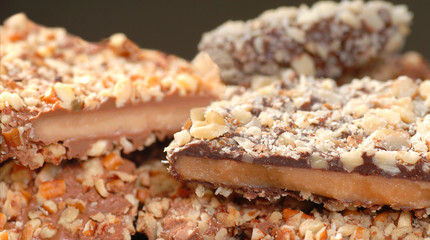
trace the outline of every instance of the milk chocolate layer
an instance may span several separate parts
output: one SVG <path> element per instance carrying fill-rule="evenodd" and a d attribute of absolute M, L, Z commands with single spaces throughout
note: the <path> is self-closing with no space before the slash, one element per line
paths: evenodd
<path fill-rule="evenodd" d="M 0 168 L 1 192 L 0 233 L 9 235 L 9 239 L 95 239 L 99 238 L 128 239 L 135 232 L 133 222 L 137 212 L 137 203 L 134 186 L 136 178 L 134 164 L 127 160 L 123 159 L 117 154 L 113 153 L 104 158 L 95 158 L 82 162 L 74 160 L 57 166 L 48 163 L 38 171 L 33 171 L 12 162 L 4 163 Z"/>
<path fill-rule="evenodd" d="M 333 80 L 299 76 L 288 70 L 278 81 L 256 90 L 237 88 L 231 89 L 223 101 L 214 102 L 209 107 L 191 110 L 191 121 L 182 131 L 175 134 L 175 139 L 167 149 L 172 174 L 178 179 L 184 181 L 194 181 L 211 185 L 228 187 L 244 192 L 250 199 L 257 196 L 276 198 L 289 191 L 298 192 L 303 196 L 316 195 L 337 200 L 346 205 L 376 206 L 389 205 L 395 208 L 410 209 L 430 208 L 429 194 L 430 186 L 429 164 L 430 160 L 430 82 L 401 77 L 393 81 L 381 82 L 365 78 L 337 87 Z"/>
<path fill-rule="evenodd" d="M 114 149 L 121 149 L 127 152 L 142 148 L 179 130 L 190 108 L 198 106 L 205 106 L 225 89 L 221 83 L 218 68 L 210 59 L 208 55 L 200 54 L 190 63 L 180 58 L 152 50 L 141 49 L 121 34 L 115 34 L 102 43 L 91 43 L 69 34 L 64 29 L 43 27 L 32 22 L 23 14 L 16 14 L 5 21 L 1 29 L 1 46 L 0 127 L 0 162 L 13 158 L 21 164 L 33 169 L 42 166 L 44 162 L 52 162 L 58 164 L 61 160 L 76 157 L 98 156 Z"/>

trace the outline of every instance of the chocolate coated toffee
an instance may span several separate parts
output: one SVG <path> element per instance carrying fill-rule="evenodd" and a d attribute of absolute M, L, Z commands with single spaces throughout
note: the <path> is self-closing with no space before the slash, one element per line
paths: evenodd
<path fill-rule="evenodd" d="M 382 82 L 364 78 L 339 87 L 334 80 L 300 76 L 291 71 L 285 71 L 280 81 L 256 90 L 231 87 L 223 100 L 212 103 L 209 107 L 192 109 L 191 118 L 182 131 L 175 134 L 175 139 L 167 149 L 171 172 L 178 180 L 200 182 L 217 187 L 226 186 L 242 192 L 250 199 L 260 196 L 273 199 L 291 192 L 304 198 L 319 201 L 320 197 L 336 199 L 346 206 L 374 206 L 389 205 L 395 208 L 408 209 L 418 209 L 430 207 L 430 176 L 429 172 L 430 152 L 430 82 L 401 77 L 392 81 Z"/>
<path fill-rule="evenodd" d="M 136 232 L 133 223 L 137 212 L 138 202 L 135 196 L 135 184 L 136 176 L 134 163 L 122 158 L 116 153 L 112 153 L 102 158 L 93 158 L 82 162 L 75 160 L 64 162 L 58 166 L 48 163 L 38 170 L 32 170 L 18 165 L 12 161 L 4 162 L 0 168 L 0 239 L 14 240 L 19 239 L 27 240 L 34 239 L 128 239 Z"/>
<path fill-rule="evenodd" d="M 265 12 L 258 17 L 247 21 L 228 21 L 212 31 L 204 34 L 199 45 L 199 50 L 207 52 L 220 67 L 223 80 L 231 84 L 249 84 L 254 75 L 263 75 L 270 76 L 277 75 L 287 68 L 291 68 L 300 73 L 313 76 L 334 78 L 340 81 L 346 77 L 354 77 L 354 73 L 374 61 L 388 61 L 393 54 L 401 48 L 409 31 L 412 15 L 404 5 L 395 5 L 387 2 L 341 1 L 340 3 L 325 1 L 315 3 L 311 8 L 303 4 L 299 7 L 283 7 Z"/>
<path fill-rule="evenodd" d="M 0 115 L 0 162 L 12 158 L 21 164 L 34 169 L 40 167 L 45 162 L 52 162 L 57 164 L 64 159 L 98 156 L 107 153 L 113 149 L 121 149 L 127 152 L 142 148 L 179 130 L 192 107 L 207 105 L 223 91 L 223 86 L 220 82 L 218 68 L 206 54 L 200 54 L 190 63 L 180 58 L 152 50 L 140 49 L 122 34 L 115 34 L 102 43 L 90 43 L 69 34 L 63 28 L 49 28 L 37 25 L 26 18 L 25 14 L 17 14 L 6 20 L 1 28 L 1 58 Z"/>
<path fill-rule="evenodd" d="M 424 239 L 429 236 L 428 228 L 430 223 L 428 218 L 418 218 L 410 212 L 404 211 L 383 210 L 375 212 L 368 209 L 359 209 L 351 208 L 338 212 L 325 210 L 312 203 L 304 201 L 300 202 L 292 198 L 284 197 L 272 202 L 262 199 L 257 199 L 250 201 L 239 197 L 227 189 L 221 188 L 214 190 L 201 185 L 185 184 L 176 181 L 169 175 L 160 161 L 147 161 L 138 170 L 138 198 L 144 205 L 138 214 L 136 230 L 145 233 L 149 239 L 224 239 L 228 238 L 239 239 L 312 239 L 320 240 L 327 239 L 339 240 L 346 239 Z"/>

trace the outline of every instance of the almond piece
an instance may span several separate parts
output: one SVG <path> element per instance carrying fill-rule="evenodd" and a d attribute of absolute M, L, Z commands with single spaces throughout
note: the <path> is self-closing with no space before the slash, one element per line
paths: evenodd
<path fill-rule="evenodd" d="M 7 146 L 15 148 L 22 145 L 21 135 L 18 129 L 19 128 L 12 128 L 10 131 L 1 133 L 5 142 Z"/>
<path fill-rule="evenodd" d="M 95 187 L 98 193 L 104 198 L 105 198 L 110 194 L 107 191 L 105 187 L 105 184 L 103 179 L 97 179 L 95 183 Z"/>
<path fill-rule="evenodd" d="M 108 170 L 116 170 L 119 166 L 123 164 L 124 161 L 123 160 L 119 155 L 115 153 L 112 153 L 103 158 L 102 162 L 104 167 Z"/>
<path fill-rule="evenodd" d="M 97 223 L 91 220 L 88 220 L 84 227 L 82 234 L 85 236 L 94 236 L 95 230 L 96 232 L 97 224 Z"/>
<path fill-rule="evenodd" d="M 66 184 L 64 180 L 52 180 L 54 181 L 49 181 L 41 183 L 39 189 L 38 193 L 46 199 L 49 199 L 61 196 L 65 193 L 66 189 Z"/>

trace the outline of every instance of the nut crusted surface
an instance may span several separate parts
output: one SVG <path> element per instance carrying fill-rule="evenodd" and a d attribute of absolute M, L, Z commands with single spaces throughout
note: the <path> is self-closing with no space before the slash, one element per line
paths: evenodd
<path fill-rule="evenodd" d="M 404 5 L 396 5 L 386 2 L 343 1 L 339 3 L 323 1 L 317 3 L 310 7 L 303 5 L 299 7 L 283 7 L 265 12 L 256 18 L 245 22 L 241 21 L 229 21 L 210 32 L 204 34 L 199 45 L 199 50 L 207 52 L 220 67 L 223 80 L 229 83 L 238 84 L 247 83 L 252 75 L 276 75 L 286 68 L 292 68 L 300 73 L 322 77 L 329 77 L 337 79 L 350 74 L 372 60 L 394 53 L 401 48 L 409 31 L 412 15 Z"/>
<path fill-rule="evenodd" d="M 11 161 L 4 163 L 0 168 L 0 221 L 0 234 L 8 236 L 7 240 L 22 239 L 97 239 L 101 238 L 122 239 L 130 239 L 131 234 L 135 232 L 133 222 L 136 215 L 138 202 L 135 197 L 135 183 L 136 177 L 134 163 L 122 158 L 118 155 L 113 153 L 106 158 L 94 158 L 81 162 L 75 160 L 66 162 L 58 166 L 51 164 L 45 164 L 44 167 L 35 171 L 18 165 Z"/>
<path fill-rule="evenodd" d="M 411 180 L 430 181 L 429 167 L 430 155 L 430 80 L 415 81 L 404 76 L 392 81 L 382 82 L 366 78 L 338 87 L 334 80 L 300 76 L 290 71 L 285 71 L 281 80 L 262 88 L 245 90 L 239 87 L 230 88 L 225 99 L 213 103 L 208 107 L 191 110 L 191 120 L 182 131 L 176 134 L 174 140 L 167 149 L 167 157 L 170 162 L 172 174 L 180 180 L 182 175 L 175 167 L 175 161 L 181 157 L 194 157 L 211 159 L 215 161 L 225 159 L 262 165 L 286 166 L 340 172 L 354 172 L 365 176 L 370 175 Z"/>
<path fill-rule="evenodd" d="M 150 240 L 159 238 L 168 239 L 224 239 L 229 236 L 238 239 L 337 239 L 421 239 L 429 237 L 429 218 L 416 218 L 409 212 L 386 210 L 375 212 L 368 210 L 347 209 L 341 212 L 333 212 L 321 209 L 311 203 L 299 202 L 289 198 L 282 198 L 273 203 L 260 199 L 249 201 L 233 195 L 227 198 L 220 196 L 226 189 L 211 190 L 200 185 L 185 185 L 175 181 L 165 170 L 164 166 L 159 162 L 147 162 L 140 169 L 139 181 L 140 201 L 145 204 L 139 213 L 136 230 L 145 233 Z"/>
<path fill-rule="evenodd" d="M 119 107 L 128 102 L 147 101 L 152 98 L 162 99 L 166 95 L 177 92 L 181 95 L 211 93 L 216 92 L 219 85 L 215 79 L 210 83 L 200 75 L 207 72 L 200 72 L 188 62 L 178 57 L 153 50 L 140 49 L 123 34 L 114 34 L 104 42 L 96 43 L 87 42 L 78 37 L 68 34 L 64 28 L 51 28 L 40 26 L 30 21 L 22 14 L 18 14 L 7 19 L 2 27 L 2 86 L 4 91 L 18 94 L 21 99 L 15 104 L 9 101 L 8 105 L 19 111 L 22 107 L 30 107 L 37 106 L 49 108 L 56 103 L 60 104 L 64 108 L 76 110 L 96 108 L 104 98 L 114 98 Z M 7 104 L 2 100 L 2 107 Z M 51 96 L 48 90 L 54 91 Z"/>
<path fill-rule="evenodd" d="M 5 21 L 1 28 L 0 95 L 0 134 L 1 149 L 0 162 L 13 157 L 21 158 L 21 163 L 34 168 L 41 166 L 45 160 L 57 163 L 64 158 L 67 151 L 63 145 L 55 143 L 51 146 L 34 141 L 31 120 L 51 111 L 62 110 L 71 112 L 96 110 L 108 102 L 113 102 L 116 108 L 138 105 L 140 103 L 155 101 L 159 102 L 170 96 L 186 97 L 195 96 L 215 97 L 223 88 L 219 78 L 218 69 L 206 55 L 199 55 L 192 64 L 180 58 L 157 51 L 140 49 L 122 34 L 115 34 L 105 41 L 98 43 L 91 43 L 69 34 L 63 28 L 49 28 L 37 25 L 26 18 L 25 14 L 16 14 Z M 25 157 L 16 153 L 28 153 Z M 53 153 L 49 148 L 57 149 Z M 125 144 L 118 143 L 119 148 Z"/>

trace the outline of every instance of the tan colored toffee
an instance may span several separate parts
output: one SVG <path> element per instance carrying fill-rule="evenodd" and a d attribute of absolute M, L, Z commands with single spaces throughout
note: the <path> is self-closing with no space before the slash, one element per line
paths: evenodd
<path fill-rule="evenodd" d="M 198 106 L 203 106 L 210 103 L 213 98 L 200 96 L 185 97 L 171 96 L 165 98 L 161 101 L 152 101 L 130 106 L 131 105 L 120 108 L 116 108 L 113 102 L 92 111 L 85 111 L 71 112 L 66 110 L 54 111 L 43 114 L 33 120 L 34 132 L 34 137 L 36 141 L 41 141 L 47 144 L 70 139 L 77 141 L 80 139 L 98 139 L 109 138 L 115 136 L 124 136 L 133 135 L 145 132 L 158 132 L 171 134 L 180 129 L 182 125 L 189 116 L 189 109 Z"/>
<path fill-rule="evenodd" d="M 184 180 L 193 180 L 230 186 L 243 187 L 263 188 L 272 187 L 286 190 L 306 192 L 340 200 L 347 202 L 354 202 L 371 205 L 390 205 L 394 207 L 409 208 L 418 209 L 430 207 L 430 182 L 417 181 L 395 178 L 387 178 L 380 176 L 365 176 L 355 173 L 343 173 L 312 169 L 299 168 L 295 168 L 284 166 L 260 165 L 249 163 L 223 159 L 212 160 L 204 158 L 184 157 L 179 157 L 176 161 L 175 168 Z"/>

